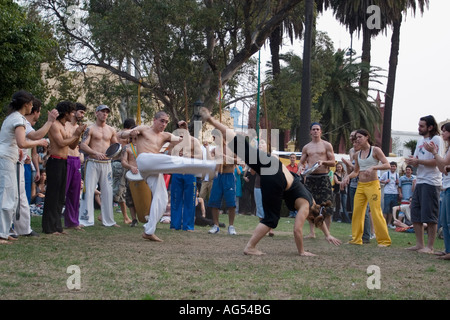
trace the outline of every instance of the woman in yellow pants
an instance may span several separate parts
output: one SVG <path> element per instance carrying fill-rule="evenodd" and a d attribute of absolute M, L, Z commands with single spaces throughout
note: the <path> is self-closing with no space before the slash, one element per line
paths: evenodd
<path fill-rule="evenodd" d="M 386 247 L 391 245 L 391 240 L 388 233 L 388 228 L 381 209 L 381 189 L 377 174 L 377 170 L 386 170 L 390 169 L 390 164 L 381 149 L 371 145 L 370 136 L 367 130 L 363 129 L 356 130 L 356 144 L 360 145 L 360 150 L 355 156 L 355 170 L 343 180 L 344 184 L 348 184 L 351 178 L 356 178 L 359 174 L 359 180 L 354 199 L 354 207 L 352 221 L 352 240 L 348 243 L 353 244 L 362 244 L 362 238 L 364 227 L 364 218 L 368 202 L 371 210 L 375 233 L 379 247 Z"/>

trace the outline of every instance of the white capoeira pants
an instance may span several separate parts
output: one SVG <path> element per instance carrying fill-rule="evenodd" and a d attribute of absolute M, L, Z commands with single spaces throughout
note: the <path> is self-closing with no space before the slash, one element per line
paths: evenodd
<path fill-rule="evenodd" d="M 14 214 L 14 230 L 17 235 L 27 235 L 32 232 L 31 225 L 31 216 L 30 207 L 28 201 L 28 199 L 25 188 L 25 183 L 24 166 L 21 162 L 20 167 L 20 182 L 18 186 L 20 195 L 19 203 L 18 204 L 20 212 L 18 219 L 16 214 Z"/>
<path fill-rule="evenodd" d="M 8 239 L 11 226 L 13 221 L 13 217 L 16 213 L 16 209 L 18 204 L 18 192 L 16 164 L 11 160 L 0 157 L 0 238 Z"/>
<path fill-rule="evenodd" d="M 80 202 L 79 221 L 79 225 L 90 226 L 94 226 L 94 194 L 98 183 L 100 187 L 101 197 L 101 212 L 102 222 L 104 226 L 112 226 L 116 224 L 114 220 L 113 203 L 112 171 L 111 161 L 104 161 L 88 159 L 85 166 L 84 183 L 84 189 L 85 191 Z"/>
<path fill-rule="evenodd" d="M 164 179 L 163 174 L 170 174 L 174 173 L 187 174 L 198 174 L 209 173 L 210 177 L 214 176 L 216 165 L 215 161 L 179 157 L 175 157 L 163 154 L 141 153 L 137 158 L 137 164 L 140 174 L 147 183 L 152 193 L 152 200 L 149 214 L 148 221 L 144 226 L 146 234 L 153 235 L 156 229 L 156 225 L 164 213 L 168 202 L 168 195 Z"/>

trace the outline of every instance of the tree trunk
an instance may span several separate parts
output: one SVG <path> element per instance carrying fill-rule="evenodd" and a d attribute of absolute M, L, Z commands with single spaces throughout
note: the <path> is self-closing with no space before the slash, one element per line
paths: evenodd
<path fill-rule="evenodd" d="M 362 50 L 361 61 L 365 64 L 365 68 L 363 68 L 361 72 L 360 83 L 360 89 L 363 94 L 368 98 L 369 80 L 369 74 L 371 59 L 371 30 L 364 26 L 363 29 L 363 37 Z"/>
<path fill-rule="evenodd" d="M 309 128 L 311 120 L 311 55 L 312 39 L 313 17 L 313 0 L 305 0 L 305 27 L 304 44 L 303 61 L 302 80 L 301 95 L 300 118 L 300 127 L 298 131 L 297 142 L 298 142 L 299 150 L 302 150 L 303 146 L 310 142 Z"/>
<path fill-rule="evenodd" d="M 391 140 L 392 118 L 393 102 L 395 87 L 397 64 L 398 66 L 398 60 L 400 40 L 400 32 L 402 16 L 401 13 L 399 17 L 393 24 L 393 32 L 391 40 L 391 48 L 389 62 L 388 80 L 387 84 L 386 93 L 384 115 L 383 121 L 382 140 L 382 150 L 385 155 L 388 156 L 390 151 Z"/>
<path fill-rule="evenodd" d="M 272 70 L 272 74 L 274 78 L 274 79 L 279 75 L 281 71 L 280 62 L 280 57 L 279 55 L 282 38 L 281 40 L 281 27 L 279 26 L 271 33 L 270 38 L 270 48 L 271 54 Z"/>
<path fill-rule="evenodd" d="M 282 44 L 281 25 L 279 25 L 272 33 L 270 37 L 270 49 L 271 53 L 272 71 L 272 75 L 275 82 L 281 72 L 280 61 L 280 53 L 279 55 L 281 44 Z M 279 135 L 279 151 L 285 151 L 284 144 L 284 130 L 280 128 Z M 277 102 L 281 103 L 277 88 L 274 91 L 274 96 Z M 268 117 L 267 113 L 265 116 Z"/>

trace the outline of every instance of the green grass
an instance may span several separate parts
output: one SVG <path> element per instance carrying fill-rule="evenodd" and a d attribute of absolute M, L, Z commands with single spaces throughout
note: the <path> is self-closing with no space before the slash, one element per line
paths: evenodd
<path fill-rule="evenodd" d="M 265 237 L 258 247 L 268 255 L 260 257 L 243 256 L 243 249 L 258 222 L 258 217 L 240 215 L 236 217 L 237 236 L 229 236 L 224 229 L 218 235 L 207 234 L 209 227 L 198 227 L 192 232 L 170 230 L 168 225 L 158 224 L 156 233 L 165 242 L 155 243 L 141 239 L 142 223 L 135 229 L 123 224 L 121 214 L 116 214 L 116 221 L 122 226 L 106 228 L 97 221 L 95 226 L 87 228 L 83 231 L 67 230 L 67 235 L 58 236 L 41 234 L 40 237 L 22 238 L 10 245 L 0 245 L 0 299 L 61 299 L 90 300 L 110 299 L 131 300 L 190 299 L 217 300 L 250 299 L 288 300 L 297 299 L 349 299 L 387 299 L 402 300 L 413 299 L 446 300 L 450 295 L 448 283 L 450 272 L 448 261 L 437 260 L 433 255 L 421 254 L 403 249 L 415 243 L 415 235 L 389 231 L 393 242 L 391 248 L 378 248 L 375 241 L 363 246 L 358 246 L 343 244 L 339 247 L 328 244 L 320 230 L 316 229 L 317 239 L 305 239 L 305 248 L 319 256 L 301 258 L 297 253 L 292 234 L 293 219 L 282 218 L 273 238 Z M 380 266 L 381 289 L 367 289 L 367 268 L 371 265 Z M 80 267 L 81 289 L 69 290 L 65 284 L 70 275 L 66 269 L 73 264 Z M 331 233 L 345 243 L 350 239 L 350 224 L 332 223 Z M 32 226 L 35 231 L 41 232 L 41 217 L 32 217 Z M 437 238 L 435 250 L 443 250 L 443 240 Z M 228 215 L 221 215 L 220 220 L 228 225 Z M 305 226 L 305 233 L 310 228 Z"/>

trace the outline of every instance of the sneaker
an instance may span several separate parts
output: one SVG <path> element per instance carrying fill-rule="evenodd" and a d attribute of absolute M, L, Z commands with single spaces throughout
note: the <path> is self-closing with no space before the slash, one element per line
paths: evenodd
<path fill-rule="evenodd" d="M 133 219 L 131 225 L 130 223 L 130 227 L 134 227 L 139 224 L 138 223 L 137 219 Z"/>
<path fill-rule="evenodd" d="M 231 235 L 235 235 L 237 234 L 235 229 L 233 225 L 230 225 L 228 228 L 228 234 Z"/>
<path fill-rule="evenodd" d="M 217 225 L 213 225 L 213 227 L 207 232 L 210 234 L 214 234 L 219 233 L 220 230 L 218 226 Z"/>

